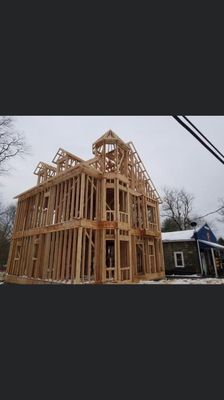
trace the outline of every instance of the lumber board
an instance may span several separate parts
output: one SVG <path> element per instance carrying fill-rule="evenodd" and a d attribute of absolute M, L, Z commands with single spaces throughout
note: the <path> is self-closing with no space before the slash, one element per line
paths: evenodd
<path fill-rule="evenodd" d="M 80 282 L 81 264 L 82 245 L 82 243 L 83 228 L 79 226 L 78 230 L 77 248 L 76 261 L 76 283 L 79 284 Z"/>

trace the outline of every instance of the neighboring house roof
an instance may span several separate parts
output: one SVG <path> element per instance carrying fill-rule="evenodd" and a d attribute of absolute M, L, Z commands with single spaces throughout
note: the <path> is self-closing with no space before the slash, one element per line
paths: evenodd
<path fill-rule="evenodd" d="M 196 231 L 198 234 L 198 240 L 202 245 L 204 247 L 211 247 L 224 251 L 224 246 L 218 244 L 216 238 L 211 230 L 207 224 L 206 224 L 201 227 L 197 228 Z M 195 241 L 195 235 L 194 237 L 195 232 L 192 228 L 191 230 L 168 232 L 162 233 L 162 241 L 165 242 L 178 242 Z M 207 234 L 208 231 L 210 236 L 206 236 L 205 233 Z M 203 240 L 207 238 L 207 237 L 211 239 L 209 240 Z"/>
<path fill-rule="evenodd" d="M 194 240 L 193 236 L 194 234 L 194 230 L 192 229 L 193 230 L 178 231 L 172 232 L 168 232 L 162 233 L 162 241 L 167 241 L 165 242 L 172 241 L 189 241 Z"/>

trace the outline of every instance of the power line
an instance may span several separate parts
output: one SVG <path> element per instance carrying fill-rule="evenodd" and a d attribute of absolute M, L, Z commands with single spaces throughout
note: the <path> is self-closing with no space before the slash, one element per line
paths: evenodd
<path fill-rule="evenodd" d="M 220 207 L 220 208 L 216 210 L 206 214 L 200 217 L 194 218 L 194 220 L 198 220 L 208 216 L 216 213 L 222 210 L 223 208 L 224 210 L 224 206 Z"/>
<path fill-rule="evenodd" d="M 202 139 L 188 126 L 177 116 L 173 116 L 173 118 L 177 120 L 180 124 L 192 134 L 205 148 L 212 154 L 223 164 L 224 164 L 224 160 L 221 159 Z M 224 156 L 212 143 L 205 135 L 197 129 L 197 128 L 187 117 L 183 116 L 182 117 L 208 142 L 214 150 L 224 158 Z M 195 218 L 195 220 L 199 220 L 208 216 L 216 213 L 224 209 L 224 205 L 216 210 L 208 213 L 200 217 Z"/>
<path fill-rule="evenodd" d="M 188 121 L 189 124 L 203 137 L 218 153 L 219 154 L 224 158 L 224 156 L 212 143 L 204 134 L 200 131 L 199 130 L 186 116 L 181 116 L 187 121 Z"/>
<path fill-rule="evenodd" d="M 181 125 L 193 135 L 196 139 L 197 140 L 212 154 L 223 164 L 224 164 L 224 160 L 223 160 L 207 145 L 192 129 L 188 126 L 177 116 L 173 116 L 173 118 L 177 120 Z"/>
<path fill-rule="evenodd" d="M 192 134 L 205 148 L 212 154 L 223 164 L 224 164 L 224 160 L 223 160 L 207 145 L 192 129 L 188 126 L 177 116 L 173 116 L 173 118 L 177 120 L 180 124 Z"/>

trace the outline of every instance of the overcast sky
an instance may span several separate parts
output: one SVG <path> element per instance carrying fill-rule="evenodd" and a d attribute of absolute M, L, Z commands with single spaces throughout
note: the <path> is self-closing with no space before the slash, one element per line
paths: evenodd
<path fill-rule="evenodd" d="M 37 177 L 32 173 L 40 160 L 50 164 L 59 147 L 63 148 L 84 159 L 89 159 L 92 155 L 92 143 L 105 132 L 111 129 L 126 142 L 132 140 L 160 195 L 164 186 L 184 188 L 195 196 L 194 204 L 197 215 L 203 215 L 218 208 L 218 199 L 224 196 L 224 166 L 196 141 L 194 137 L 181 126 L 170 116 L 27 116 L 15 117 L 16 127 L 25 135 L 32 149 L 32 154 L 23 159 L 16 159 L 10 164 L 13 168 L 9 176 L 0 176 L 0 182 L 1 200 L 6 203 L 14 201 L 13 197 L 36 184 Z M 224 152 L 224 116 L 189 116 L 190 120 L 211 140 L 220 151 Z M 214 222 L 216 226 L 215 234 L 224 236 L 224 224 L 217 222 L 217 214 L 207 219 Z"/>

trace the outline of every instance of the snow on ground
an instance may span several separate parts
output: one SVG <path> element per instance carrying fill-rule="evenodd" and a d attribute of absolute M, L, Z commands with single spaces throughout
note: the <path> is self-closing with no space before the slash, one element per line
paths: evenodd
<path fill-rule="evenodd" d="M 0 272 L 0 284 L 4 283 L 4 277 L 5 273 L 1 271 Z"/>
<path fill-rule="evenodd" d="M 187 285 L 191 284 L 196 285 L 206 284 L 213 285 L 224 285 L 224 278 L 186 278 L 182 277 L 184 278 L 175 278 L 167 279 L 167 278 L 159 280 L 160 281 L 141 281 L 140 284 L 155 284 L 159 285 L 163 284 L 168 285 Z"/>

